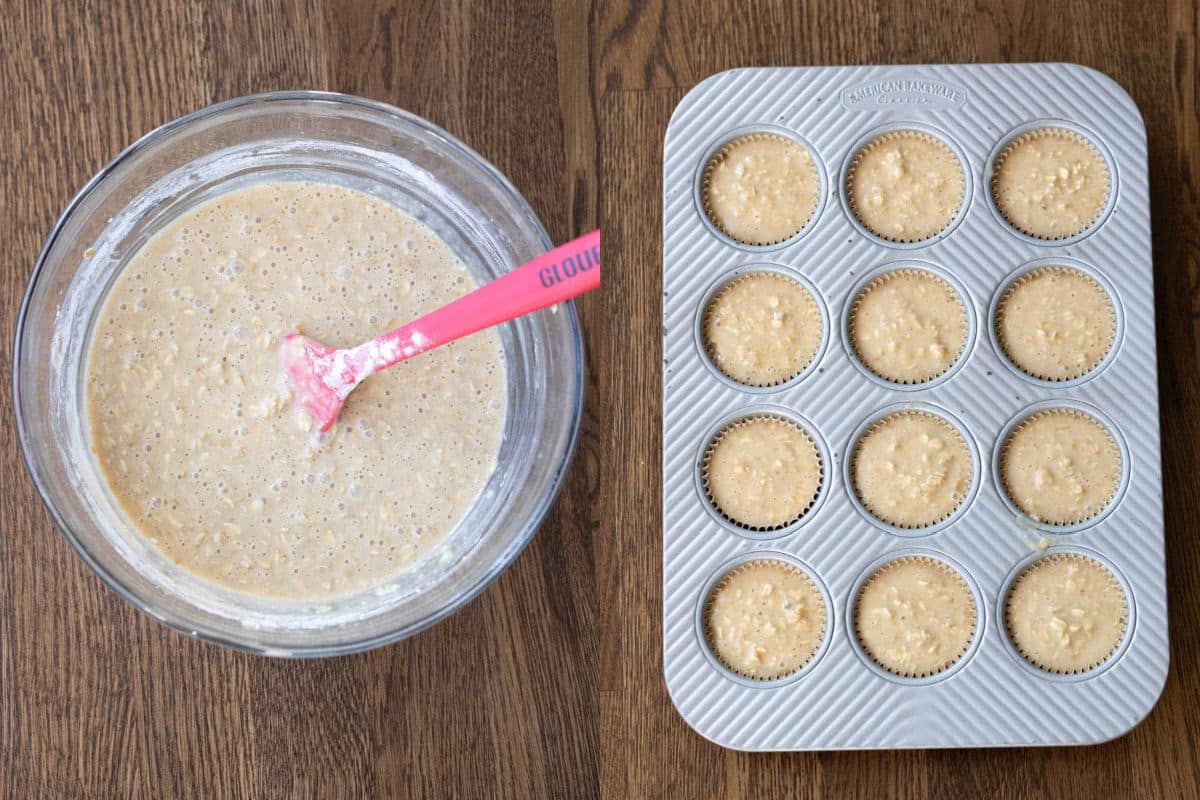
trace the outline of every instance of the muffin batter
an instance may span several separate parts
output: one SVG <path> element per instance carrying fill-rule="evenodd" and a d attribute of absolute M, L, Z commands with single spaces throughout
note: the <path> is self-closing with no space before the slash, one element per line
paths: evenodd
<path fill-rule="evenodd" d="M 87 366 L 86 399 L 93 451 L 117 501 L 136 528 L 174 562 L 216 584 L 256 594 L 308 600 L 352 592 L 384 581 L 441 542 L 467 512 L 495 467 L 505 413 L 505 370 L 497 334 L 488 330 L 374 375 L 351 394 L 335 428 L 318 438 L 303 413 L 292 408 L 280 363 L 280 336 L 296 329 L 334 346 L 350 346 L 419 316 L 475 288 L 466 267 L 429 228 L 385 202 L 332 185 L 293 182 L 257 185 L 231 192 L 183 213 L 136 252 L 112 288 L 96 322 Z"/>
<path fill-rule="evenodd" d="M 826 608 L 821 594 L 811 579 L 801 570 L 782 561 L 764 559 L 747 563 L 733 569 L 714 589 L 704 615 L 707 639 L 718 659 L 734 672 L 749 677 L 766 680 L 779 678 L 796 672 L 811 660 L 822 642 L 826 625 Z"/>
<path fill-rule="evenodd" d="M 932 558 L 907 556 L 897 559 L 883 566 L 864 583 L 855 606 L 855 631 L 867 655 L 885 669 L 899 675 L 911 677 L 936 674 L 952 666 L 966 651 L 974 632 L 976 621 L 976 609 L 972 595 L 962 577 L 945 563 Z"/>
<path fill-rule="evenodd" d="M 706 166 L 703 177 L 702 194 L 705 209 L 714 225 L 732 239 L 746 244 L 765 245 L 782 241 L 796 234 L 804 227 L 815 212 L 820 190 L 819 178 L 813 159 L 805 147 L 785 137 L 771 134 L 751 134 L 737 139 L 724 146 Z"/>
<path fill-rule="evenodd" d="M 930 238 L 948 226 L 960 209 L 964 196 L 964 178 L 961 165 L 951 148 L 931 135 L 910 130 L 886 133 L 870 141 L 855 157 L 849 167 L 846 182 L 848 204 L 861 223 L 878 237 L 901 242 L 915 242 Z"/>
<path fill-rule="evenodd" d="M 1017 279 L 1005 292 L 997 306 L 995 323 L 998 340 L 1007 357 L 1019 368 L 1032 376 L 1046 380 L 1069 380 L 1083 376 L 1098 366 L 1105 358 L 1113 343 L 1116 323 L 1113 305 L 1104 289 L 1093 278 L 1078 270 L 1060 265 L 1033 270 Z"/>
<path fill-rule="evenodd" d="M 703 321 L 703 335 L 707 351 L 714 364 L 727 376 L 746 385 L 767 386 L 783 382 L 797 375 L 807 367 L 815 356 L 822 338 L 822 319 L 815 299 L 803 285 L 778 273 L 763 272 L 739 277 L 723 288 L 710 302 Z"/>
<path fill-rule="evenodd" d="M 815 500 L 821 483 L 822 467 L 817 449 L 809 435 L 792 422 L 777 417 L 761 416 L 738 421 L 720 433 L 706 454 L 704 465 L 705 488 L 717 510 L 734 522 L 749 528 L 767 529 L 789 524 L 802 516 Z"/>
<path fill-rule="evenodd" d="M 1126 630 L 1127 607 L 1124 593 L 1112 572 L 1098 561 L 1076 553 L 1060 553 L 1039 559 L 1020 575 L 1009 591 L 1006 607 L 1006 625 L 1012 642 L 1025 658 L 1039 668 L 1058 673 L 1073 673 L 1085 671 L 1103 662 L 1116 650 Z"/>
<path fill-rule="evenodd" d="M 945 420 L 925 412 L 907 411 L 886 416 L 868 430 L 855 449 L 852 472 L 855 491 L 866 509 L 883 522 L 903 528 L 919 528 L 934 524 L 950 516 L 964 500 L 972 478 L 971 454 L 961 435 Z"/>
<path fill-rule="evenodd" d="M 849 333 L 853 349 L 865 366 L 878 376 L 897 383 L 910 384 L 927 381 L 943 373 L 952 366 L 964 347 L 967 329 L 965 309 L 957 293 L 944 281 L 929 272 L 913 269 L 901 269 L 884 274 L 870 283 L 855 299 L 849 322 Z"/>
<path fill-rule="evenodd" d="M 1030 236 L 1050 240 L 1070 237 L 1087 230 L 1099 216 L 1107 202 L 1110 189 L 1110 177 L 1107 165 L 1097 149 L 1078 133 L 1062 128 L 1043 128 L 1019 136 L 1003 149 L 995 161 L 992 182 L 993 197 L 998 209 L 1011 225 Z"/>
<path fill-rule="evenodd" d="M 1000 463 L 1001 479 L 1008 496 L 1019 509 L 1036 521 L 1058 525 L 1074 524 L 1092 518 L 1101 511 L 1116 492 L 1121 468 L 1119 451 L 1112 437 L 1102 425 L 1086 414 L 1063 408 L 1033 414 L 1014 429 L 1002 447 Z"/>

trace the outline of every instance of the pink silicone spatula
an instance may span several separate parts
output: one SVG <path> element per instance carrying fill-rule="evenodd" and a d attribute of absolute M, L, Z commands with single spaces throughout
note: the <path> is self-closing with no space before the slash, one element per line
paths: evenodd
<path fill-rule="evenodd" d="M 547 252 L 486 285 L 414 321 L 370 341 L 351 348 L 335 349 L 296 333 L 284 337 L 284 368 L 295 400 L 312 418 L 322 433 L 334 424 L 348 394 L 369 375 L 436 347 L 506 321 L 572 298 L 600 285 L 600 233 L 599 229 Z"/>

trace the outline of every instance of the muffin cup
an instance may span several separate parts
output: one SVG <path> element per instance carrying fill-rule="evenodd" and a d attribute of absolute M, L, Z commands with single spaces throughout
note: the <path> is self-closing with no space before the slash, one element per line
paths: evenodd
<path fill-rule="evenodd" d="M 844 202 L 850 218 L 857 228 L 870 237 L 882 243 L 900 247 L 917 247 L 924 246 L 948 234 L 964 216 L 971 194 L 970 174 L 961 150 L 940 132 L 936 132 L 917 125 L 896 124 L 881 131 L 870 134 L 855 145 L 844 169 L 841 187 Z M 857 171 L 864 155 L 887 143 L 906 139 L 918 139 L 945 149 L 953 158 L 957 165 L 962 188 L 957 207 L 942 226 L 937 230 L 923 236 L 901 238 L 884 234 L 874 229 L 863 220 L 856 207 L 852 190 Z"/>
<path fill-rule="evenodd" d="M 708 437 L 699 463 L 698 478 L 701 491 L 710 509 L 716 517 L 739 531 L 754 534 L 780 535 L 793 529 L 806 521 L 815 510 L 826 492 L 828 481 L 827 471 L 828 460 L 824 446 L 809 427 L 789 415 L 767 411 L 757 411 L 751 413 L 739 415 L 723 423 Z M 717 446 L 729 432 L 754 422 L 763 420 L 784 424 L 794 428 L 813 446 L 818 462 L 818 484 L 813 496 L 800 512 L 787 521 L 771 526 L 754 526 L 743 523 L 722 510 L 713 496 L 708 483 L 708 467 L 711 456 Z"/>
<path fill-rule="evenodd" d="M 927 685 L 943 681 L 967 665 L 978 648 L 983 637 L 986 617 L 983 597 L 973 577 L 961 564 L 942 554 L 929 550 L 910 549 L 887 554 L 870 563 L 855 582 L 849 596 L 847 610 L 847 629 L 852 647 L 861 660 L 875 673 L 894 682 L 905 684 Z M 935 671 L 918 673 L 895 670 L 870 654 L 861 640 L 858 628 L 858 609 L 863 590 L 877 578 L 882 570 L 896 563 L 915 563 L 930 564 L 956 578 L 966 591 L 972 604 L 972 629 L 961 651 L 943 668 Z"/>
<path fill-rule="evenodd" d="M 906 403 L 890 406 L 880 410 L 867 419 L 853 434 L 845 460 L 845 480 L 851 501 L 861 514 L 874 524 L 888 532 L 904 536 L 925 536 L 942 530 L 962 516 L 971 504 L 977 492 L 980 481 L 981 469 L 978 451 L 965 426 L 956 418 L 941 409 L 927 404 Z M 867 435 L 875 431 L 889 420 L 906 415 L 922 415 L 930 417 L 947 426 L 961 439 L 971 460 L 971 475 L 968 487 L 953 510 L 933 522 L 918 526 L 909 526 L 892 522 L 880 517 L 867 507 L 859 493 L 854 474 L 861 443 Z"/>
<path fill-rule="evenodd" d="M 732 675 L 758 686 L 773 685 L 788 681 L 808 669 L 822 654 L 831 629 L 831 616 L 832 610 L 827 592 L 809 570 L 800 566 L 792 559 L 769 553 L 762 554 L 756 553 L 722 569 L 707 586 L 701 599 L 699 624 L 703 642 L 711 658 L 722 668 Z M 713 643 L 713 638 L 708 618 L 713 599 L 718 591 L 725 587 L 733 576 L 751 571 L 761 565 L 777 566 L 802 577 L 820 603 L 822 622 L 816 645 L 806 659 L 793 669 L 773 675 L 758 676 L 749 674 L 734 667 L 721 657 Z"/>
<path fill-rule="evenodd" d="M 1067 401 L 1043 401 L 1017 415 L 1000 433 L 997 442 L 994 470 L 1001 495 L 1006 505 L 1017 515 L 1028 520 L 1039 529 L 1059 534 L 1072 533 L 1094 525 L 1107 516 L 1115 507 L 1127 484 L 1129 468 L 1129 455 L 1123 439 L 1112 422 L 1098 411 L 1079 404 Z M 1054 415 L 1065 415 L 1085 418 L 1101 427 L 1111 438 L 1118 460 L 1118 475 L 1116 484 L 1106 501 L 1095 513 L 1083 518 L 1063 523 L 1043 522 L 1035 519 L 1021 508 L 1012 497 L 1003 469 L 1004 456 L 1015 433 L 1032 421 Z"/>
<path fill-rule="evenodd" d="M 1023 377 L 1049 387 L 1073 386 L 1091 379 L 1110 363 L 1115 354 L 1123 329 L 1123 315 L 1114 290 L 1103 277 L 1085 264 L 1066 258 L 1046 258 L 1024 265 L 1017 270 L 1015 276 L 1004 282 L 996 293 L 990 315 L 990 330 L 997 351 L 1007 366 Z M 1107 349 L 1102 357 L 1085 370 L 1069 376 L 1055 377 L 1028 370 L 1020 365 L 1011 357 L 1000 333 L 1000 323 L 1005 313 L 1004 306 L 1012 290 L 1037 278 L 1055 272 L 1066 274 L 1078 273 L 1096 285 L 1109 301 L 1113 318 L 1113 328 Z"/>
<path fill-rule="evenodd" d="M 716 673 L 728 682 L 752 689 L 771 689 L 796 682 L 816 669 L 830 648 L 837 622 L 837 611 L 830 591 L 816 571 L 809 564 L 781 551 L 755 550 L 735 557 L 718 566 L 703 584 L 692 606 L 691 616 L 695 639 L 701 652 Z M 816 589 L 824 610 L 824 626 L 821 640 L 814 653 L 800 668 L 782 677 L 769 679 L 746 676 L 728 667 L 710 644 L 706 618 L 711 599 L 718 586 L 737 570 L 746 565 L 765 561 L 791 567 L 803 573 Z"/>
<path fill-rule="evenodd" d="M 724 376 L 737 384 L 758 389 L 768 389 L 789 383 L 805 373 L 821 353 L 826 335 L 826 325 L 819 300 L 804 284 L 778 272 L 766 271 L 762 272 L 745 272 L 726 282 L 707 300 L 701 314 L 700 327 L 701 343 L 710 362 Z M 714 349 L 705 332 L 709 318 L 717 301 L 734 287 L 763 277 L 790 281 L 805 291 L 812 303 L 814 311 L 821 329 L 816 344 L 808 358 L 795 369 L 773 381 L 752 383 L 744 382 L 724 371 L 717 360 Z"/>
<path fill-rule="evenodd" d="M 782 129 L 773 129 L 767 125 L 733 132 L 705 156 L 702 163 L 697 183 L 697 199 L 704 218 L 714 231 L 729 241 L 744 248 L 759 250 L 774 249 L 792 241 L 811 228 L 811 224 L 818 215 L 823 205 L 826 192 L 824 174 L 814 150 L 804 140 Z M 789 235 L 767 242 L 752 242 L 737 238 L 720 224 L 711 209 L 708 194 L 712 170 L 728 156 L 730 150 L 736 145 L 747 142 L 773 140 L 798 147 L 806 152 L 810 159 L 816 183 L 816 195 L 809 213 Z"/>
<path fill-rule="evenodd" d="M 830 315 L 825 299 L 812 282 L 798 272 L 771 262 L 762 261 L 744 264 L 718 278 L 704 293 L 694 313 L 693 335 L 696 349 L 705 365 L 720 382 L 740 392 L 747 394 L 768 394 L 780 392 L 793 386 L 812 375 L 824 358 L 829 342 L 832 337 Z M 744 278 L 752 277 L 764 273 L 778 275 L 802 286 L 814 300 L 820 320 L 821 336 L 815 352 L 804 368 L 785 380 L 761 386 L 745 384 L 726 374 L 715 362 L 708 349 L 704 326 L 712 303 L 726 288 Z"/>
<path fill-rule="evenodd" d="M 1057 242 L 1074 241 L 1090 233 L 1107 215 L 1112 206 L 1114 181 L 1112 160 L 1092 137 L 1072 128 L 1057 124 L 1046 124 L 1025 127 L 1003 141 L 991 159 L 988 174 L 988 194 L 997 213 L 1008 226 L 1026 237 L 1039 242 Z M 1020 146 L 1045 138 L 1053 138 L 1080 143 L 1089 149 L 1104 167 L 1106 183 L 1104 200 L 1091 220 L 1077 230 L 1058 236 L 1042 235 L 1022 227 L 1016 223 L 1004 212 L 997 196 L 997 176 L 1007 158 Z"/>
<path fill-rule="evenodd" d="M 964 293 L 961 288 L 934 271 L 913 266 L 899 266 L 878 271 L 875 276 L 853 291 L 847 311 L 845 326 L 846 346 L 858 365 L 869 374 L 890 386 L 914 389 L 926 388 L 953 372 L 968 350 L 973 338 L 972 318 L 968 311 Z M 958 350 L 945 368 L 935 374 L 917 381 L 897 381 L 883 375 L 871 367 L 856 346 L 854 336 L 856 316 L 863 296 L 873 289 L 886 284 L 891 278 L 901 276 L 918 276 L 935 280 L 947 287 L 959 302 L 964 331 L 963 340 Z"/>
<path fill-rule="evenodd" d="M 1023 560 L 1013 571 L 1004 585 L 998 606 L 1001 626 L 1008 644 L 1014 654 L 1024 665 L 1045 676 L 1071 680 L 1078 680 L 1094 677 L 1117 660 L 1127 645 L 1133 627 L 1134 607 L 1127 585 L 1116 569 L 1099 555 L 1078 549 L 1056 548 Z M 1020 647 L 1013 636 L 1010 620 L 1010 608 L 1013 592 L 1021 582 L 1041 565 L 1056 561 L 1076 561 L 1082 563 L 1090 562 L 1102 568 L 1107 575 L 1111 586 L 1120 592 L 1124 605 L 1121 623 L 1121 633 L 1111 650 L 1103 657 L 1085 667 L 1077 669 L 1064 669 L 1040 662 Z"/>

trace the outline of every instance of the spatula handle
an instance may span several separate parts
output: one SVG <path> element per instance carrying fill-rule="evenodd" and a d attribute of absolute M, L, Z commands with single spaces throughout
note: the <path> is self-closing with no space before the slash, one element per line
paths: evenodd
<path fill-rule="evenodd" d="M 463 297 L 425 316 L 380 337 L 371 343 L 375 352 L 388 354 L 380 362 L 370 364 L 374 372 L 417 354 L 492 326 L 570 299 L 600 285 L 600 231 L 596 230 L 551 250 Z"/>

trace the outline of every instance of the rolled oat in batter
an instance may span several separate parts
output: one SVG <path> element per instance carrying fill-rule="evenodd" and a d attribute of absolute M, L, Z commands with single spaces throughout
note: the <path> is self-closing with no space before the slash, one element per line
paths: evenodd
<path fill-rule="evenodd" d="M 932 525 L 950 516 L 962 503 L 970 487 L 973 467 L 969 448 L 958 431 L 942 418 L 926 412 L 906 411 L 889 415 L 873 425 L 863 436 L 855 448 L 852 467 L 854 489 L 863 505 L 870 513 L 885 523 L 904 528 L 919 528 Z"/>
<path fill-rule="evenodd" d="M 1098 282 L 1079 270 L 1063 266 L 1051 266 L 1032 270 L 1018 278 L 1003 294 L 997 306 L 995 323 L 998 341 L 1008 358 L 1021 370 L 1034 377 L 1046 380 L 1070 380 L 1087 374 L 1105 359 L 1114 341 L 1116 321 L 1112 300 Z"/>
<path fill-rule="evenodd" d="M 785 137 L 772 134 L 753 134 L 738 138 L 724 146 L 706 166 L 702 180 L 702 196 L 705 209 L 714 225 L 732 239 L 746 244 L 765 245 L 783 241 L 798 233 L 814 215 L 820 192 L 820 182 L 814 161 L 805 147 Z"/>
<path fill-rule="evenodd" d="M 1066 408 L 1034 413 L 1018 425 L 1003 444 L 1000 459 L 1001 481 L 1008 496 L 1021 511 L 1039 522 L 1057 525 L 1075 524 L 1090 519 L 1102 511 L 1117 490 L 1121 467 L 1120 455 L 1116 443 L 1105 427 L 1087 414 Z"/>
<path fill-rule="evenodd" d="M 947 227 L 958 213 L 963 203 L 965 182 L 961 164 L 952 150 L 943 142 L 928 134 L 913 130 L 887 132 L 867 143 L 851 162 L 846 179 L 847 201 L 852 211 L 866 228 L 882 238 L 900 242 L 916 242 L 932 237 Z"/>
<path fill-rule="evenodd" d="M 1117 648 L 1126 630 L 1128 608 L 1124 592 L 1111 571 L 1095 559 L 1076 553 L 1056 553 L 1037 560 L 1019 576 L 1010 589 L 1005 608 L 1005 622 L 1012 642 L 1025 658 L 1038 667 L 1055 673 L 1076 673 L 1101 665 Z"/>
<path fill-rule="evenodd" d="M 1001 151 L 994 164 L 991 189 L 996 206 L 1011 225 L 1030 236 L 1050 240 L 1071 237 L 1088 229 L 1100 215 L 1108 200 L 1111 179 L 1108 168 L 1098 149 L 1082 136 L 1068 129 L 1048 127 L 1032 131 L 1016 138 Z"/>
<path fill-rule="evenodd" d="M 826 609 L 821 593 L 812 580 L 801 570 L 783 561 L 763 559 L 737 566 L 717 585 L 708 601 L 704 614 L 705 633 L 710 646 L 720 661 L 735 672 L 748 677 L 766 680 L 780 678 L 798 671 L 813 658 L 823 639 L 826 626 Z"/>
<path fill-rule="evenodd" d="M 852 306 L 849 321 L 849 334 L 852 347 L 865 366 L 878 376 L 897 383 L 912 384 L 931 380 L 950 368 L 965 347 L 967 328 L 965 308 L 957 293 L 944 281 L 931 273 L 916 269 L 899 269 L 887 273 L 874 280 L 858 294 Z"/>
<path fill-rule="evenodd" d="M 977 614 L 973 597 L 964 580 L 955 570 L 943 562 L 932 558 L 907 556 L 885 564 L 864 583 L 855 604 L 855 631 L 864 650 L 870 658 L 890 672 L 909 677 L 933 675 L 951 667 L 965 653 L 974 633 Z"/>
<path fill-rule="evenodd" d="M 713 362 L 724 374 L 741 383 L 753 386 L 768 386 L 786 381 L 802 372 L 814 359 L 822 338 L 822 319 L 816 300 L 803 285 L 779 273 L 759 272 L 737 278 L 721 289 L 708 305 L 703 321 L 703 336 L 706 350 Z"/>
<path fill-rule="evenodd" d="M 310 431 L 307 418 L 292 406 L 281 368 L 280 337 L 295 329 L 334 346 L 351 346 L 433 310 L 476 287 L 465 266 L 429 228 L 385 202 L 331 185 L 294 182 L 257 185 L 231 192 L 185 212 L 135 253 L 106 298 L 95 326 L 87 366 L 86 399 L 93 451 L 117 501 L 139 531 L 176 564 L 225 587 L 278 598 L 309 599 L 345 594 L 386 580 L 441 542 L 467 512 L 495 467 L 505 413 L 505 370 L 497 333 L 488 330 L 403 363 L 367 379 L 349 398 L 335 426 L 320 438 Z"/>
<path fill-rule="evenodd" d="M 768 529 L 788 524 L 800 518 L 814 502 L 821 484 L 822 466 L 817 448 L 810 436 L 793 422 L 773 416 L 757 416 L 735 422 L 719 434 L 706 453 L 703 468 L 705 488 L 717 510 L 734 522 L 749 528 Z"/>

